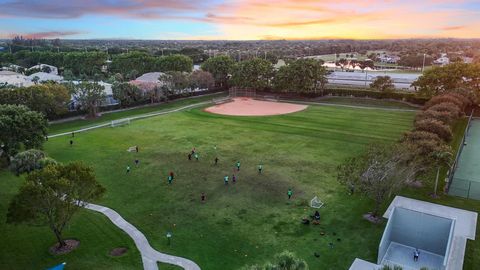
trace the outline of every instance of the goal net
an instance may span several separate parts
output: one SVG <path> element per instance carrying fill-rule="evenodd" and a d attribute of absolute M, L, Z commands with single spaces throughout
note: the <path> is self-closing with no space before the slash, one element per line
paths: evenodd
<path fill-rule="evenodd" d="M 114 127 L 126 125 L 130 124 L 130 118 L 125 118 L 127 119 L 112 120 L 111 123 L 111 127 Z"/>
<path fill-rule="evenodd" d="M 310 207 L 315 208 L 320 208 L 325 204 L 316 196 L 311 200 L 310 205 Z"/>

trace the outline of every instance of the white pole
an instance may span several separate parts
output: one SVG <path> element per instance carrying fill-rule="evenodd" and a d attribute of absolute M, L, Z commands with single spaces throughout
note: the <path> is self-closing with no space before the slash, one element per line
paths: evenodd
<path fill-rule="evenodd" d="M 422 69 L 422 74 L 424 72 L 425 64 L 425 62 L 426 54 L 424 53 Z"/>

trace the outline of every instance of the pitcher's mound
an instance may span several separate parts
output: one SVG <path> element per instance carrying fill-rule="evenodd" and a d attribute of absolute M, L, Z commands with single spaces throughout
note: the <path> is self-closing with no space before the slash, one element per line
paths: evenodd
<path fill-rule="evenodd" d="M 256 100 L 249 98 L 234 98 L 232 102 L 229 102 L 221 104 L 206 108 L 205 111 L 212 113 L 224 115 L 243 116 L 260 116 L 275 115 L 286 114 L 301 111 L 307 108 L 307 105 L 301 105 L 289 103 Z"/>

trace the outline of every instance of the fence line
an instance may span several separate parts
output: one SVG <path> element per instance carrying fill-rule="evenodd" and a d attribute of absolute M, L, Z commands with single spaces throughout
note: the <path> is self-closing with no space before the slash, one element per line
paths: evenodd
<path fill-rule="evenodd" d="M 475 109 L 473 109 L 468 119 L 466 129 L 465 127 L 464 133 L 457 152 L 455 159 L 450 168 L 448 178 L 449 180 L 447 190 L 447 194 L 450 189 L 450 187 L 453 181 L 455 172 L 457 168 L 459 159 L 465 145 L 466 138 L 470 129 L 472 117 L 473 119 L 474 110 Z"/>

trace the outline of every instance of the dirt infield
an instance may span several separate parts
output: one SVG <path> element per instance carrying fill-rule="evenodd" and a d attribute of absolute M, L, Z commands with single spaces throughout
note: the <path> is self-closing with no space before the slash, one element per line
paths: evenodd
<path fill-rule="evenodd" d="M 205 111 L 212 113 L 224 115 L 243 116 L 262 116 L 273 115 L 286 114 L 301 111 L 307 108 L 307 105 L 302 105 L 287 103 L 256 100 L 249 98 L 234 98 L 232 102 L 225 103 L 206 108 Z"/>

